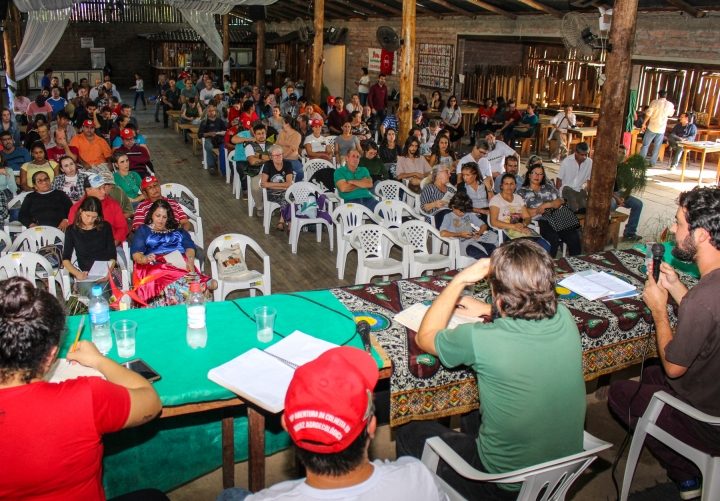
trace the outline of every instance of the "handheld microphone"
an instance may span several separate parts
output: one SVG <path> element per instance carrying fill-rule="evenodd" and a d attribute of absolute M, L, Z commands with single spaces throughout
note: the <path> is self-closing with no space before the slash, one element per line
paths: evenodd
<path fill-rule="evenodd" d="M 653 277 L 656 283 L 658 282 L 660 274 L 660 265 L 661 265 L 665 250 L 663 245 L 655 242 L 652 246 L 651 250 L 653 258 L 652 262 L 653 270 Z"/>
<path fill-rule="evenodd" d="M 357 323 L 356 328 L 356 332 L 359 336 L 364 346 L 365 352 L 371 353 L 370 332 L 371 328 L 368 322 L 364 320 L 362 320 Z"/>

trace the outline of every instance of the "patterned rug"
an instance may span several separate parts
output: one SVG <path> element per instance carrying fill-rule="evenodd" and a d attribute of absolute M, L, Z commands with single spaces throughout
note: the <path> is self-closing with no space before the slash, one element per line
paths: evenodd
<path fill-rule="evenodd" d="M 356 318 L 368 321 L 375 336 L 392 361 L 390 412 L 390 422 L 393 427 L 415 419 L 431 419 L 463 413 L 478 408 L 478 395 L 474 375 L 469 369 L 446 369 L 432 356 L 419 349 L 414 340 L 416 333 L 392 320 L 395 314 L 418 302 L 431 301 L 441 292 L 456 272 L 405 280 L 389 281 L 332 289 L 330 290 Z M 558 287 L 559 299 L 573 313 L 582 337 L 583 367 L 586 381 L 637 363 L 645 356 L 655 356 L 655 341 L 652 335 L 652 317 L 640 296 L 605 302 L 587 300 L 565 289 Z M 624 250 L 560 259 L 556 262 L 559 279 L 564 274 L 591 269 L 610 273 L 642 289 L 644 281 L 645 269 L 644 255 L 634 250 Z M 474 296 L 487 302 L 491 296 L 486 281 L 475 286 Z M 676 322 L 677 307 L 674 303 L 668 306 L 671 324 Z M 698 280 L 682 273 L 681 280 L 691 288 Z"/>

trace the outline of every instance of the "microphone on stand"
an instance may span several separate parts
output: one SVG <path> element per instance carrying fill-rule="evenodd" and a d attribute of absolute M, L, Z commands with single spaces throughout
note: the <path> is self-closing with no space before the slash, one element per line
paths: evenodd
<path fill-rule="evenodd" d="M 656 283 L 659 281 L 660 271 L 660 267 L 664 255 L 665 249 L 663 245 L 655 242 L 652 246 L 651 250 L 653 258 L 652 260 L 653 272 L 653 277 Z"/>
<path fill-rule="evenodd" d="M 359 336 L 364 346 L 365 352 L 371 353 L 370 332 L 371 328 L 367 321 L 362 320 L 357 323 L 356 328 L 356 332 Z"/>

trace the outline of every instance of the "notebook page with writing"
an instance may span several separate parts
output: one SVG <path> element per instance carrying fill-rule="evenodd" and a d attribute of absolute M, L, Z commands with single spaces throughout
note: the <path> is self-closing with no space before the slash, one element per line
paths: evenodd
<path fill-rule="evenodd" d="M 64 381 L 81 377 L 99 377 L 105 379 L 104 375 L 95 369 L 84 366 L 78 363 L 71 363 L 67 358 L 62 358 L 56 360 L 46 374 L 43 379 L 48 382 L 55 383 L 59 383 Z"/>

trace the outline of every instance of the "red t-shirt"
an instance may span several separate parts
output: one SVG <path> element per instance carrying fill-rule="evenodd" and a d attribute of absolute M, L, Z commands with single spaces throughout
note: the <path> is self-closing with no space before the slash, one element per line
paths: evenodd
<path fill-rule="evenodd" d="M 105 500 L 102 484 L 103 434 L 120 430 L 126 424 L 130 410 L 130 395 L 126 388 L 95 377 L 83 377 L 59 383 L 39 382 L 0 390 L 0 499 L 69 500 Z"/>
<path fill-rule="evenodd" d="M 132 223 L 132 230 L 135 230 L 139 227 L 145 224 L 145 218 L 153 202 L 149 200 L 143 200 L 136 208 Z M 176 221 L 180 222 L 188 219 L 188 217 L 179 203 L 175 200 L 162 197 L 167 201 L 171 208 Z"/>
<path fill-rule="evenodd" d="M 103 219 L 111 225 L 113 237 L 116 242 L 122 242 L 126 240 L 129 232 L 127 222 L 120 205 L 115 199 L 107 194 L 101 203 L 103 214 Z M 75 222 L 75 216 L 80 206 L 86 197 L 83 197 L 71 207 L 68 217 L 68 221 Z"/>
<path fill-rule="evenodd" d="M 60 158 L 66 155 L 65 149 L 59 146 L 55 146 L 47 149 L 47 155 L 48 159 L 59 163 Z M 79 151 L 77 147 L 73 146 L 69 146 L 70 151 L 79 158 Z"/>

